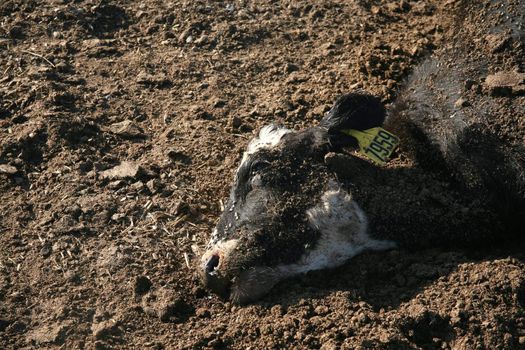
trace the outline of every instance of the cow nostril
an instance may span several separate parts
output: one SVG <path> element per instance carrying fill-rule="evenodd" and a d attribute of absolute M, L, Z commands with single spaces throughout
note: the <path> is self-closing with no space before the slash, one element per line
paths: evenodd
<path fill-rule="evenodd" d="M 205 269 L 206 269 L 206 273 L 210 273 L 214 271 L 219 264 L 219 260 L 220 260 L 218 255 L 212 255 L 211 257 L 206 264 Z"/>

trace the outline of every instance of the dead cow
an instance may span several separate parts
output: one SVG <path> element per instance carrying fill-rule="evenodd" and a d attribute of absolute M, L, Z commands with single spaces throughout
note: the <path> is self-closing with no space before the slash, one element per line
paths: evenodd
<path fill-rule="evenodd" d="M 525 97 L 519 96 L 520 82 L 503 91 L 483 83 L 490 72 L 501 70 L 497 56 L 484 53 L 481 42 L 467 39 L 490 33 L 496 26 L 508 28 L 510 44 L 517 51 L 515 66 L 523 65 L 523 32 L 512 23 L 488 22 L 469 31 L 461 30 L 454 34 L 454 43 L 420 65 L 388 113 L 378 99 L 360 90 L 340 97 L 318 125 L 298 132 L 274 125 L 265 126 L 249 144 L 236 173 L 230 196 L 199 265 L 199 271 L 206 286 L 238 303 L 250 302 L 264 295 L 281 279 L 312 270 L 336 267 L 364 250 L 384 250 L 396 247 L 460 246 L 487 243 L 524 230 L 522 219 L 525 214 L 525 130 L 519 127 L 508 129 L 505 125 L 518 125 L 517 120 L 525 114 Z M 400 138 L 400 154 L 409 157 L 403 161 L 399 156 L 390 166 L 380 166 L 354 153 L 341 151 L 357 149 L 358 142 L 351 130 L 363 131 L 383 125 Z M 497 3 L 493 1 L 486 6 L 464 2 L 465 13 L 488 14 Z M 515 1 L 507 6 L 510 15 L 523 19 L 524 1 Z M 474 16 L 463 21 L 476 21 Z"/>

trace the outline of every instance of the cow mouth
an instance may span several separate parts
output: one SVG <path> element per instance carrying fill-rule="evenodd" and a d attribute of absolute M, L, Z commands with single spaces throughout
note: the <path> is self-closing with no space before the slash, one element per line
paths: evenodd
<path fill-rule="evenodd" d="M 253 267 L 245 270 L 235 277 L 231 286 L 230 299 L 233 303 L 244 305 L 255 301 L 268 293 L 273 286 L 280 280 L 282 279 L 283 275 L 279 268 L 261 267 Z"/>
<path fill-rule="evenodd" d="M 231 282 L 229 280 L 218 275 L 210 275 L 205 273 L 201 275 L 202 282 L 205 287 L 221 298 L 226 300 L 229 299 L 230 293 Z"/>
<path fill-rule="evenodd" d="M 221 258 L 217 253 L 209 257 L 201 270 L 201 279 L 204 286 L 222 299 L 229 300 L 233 303 L 242 305 L 250 303 L 260 298 L 268 292 L 281 278 L 281 274 L 277 269 L 265 267 L 259 267 L 249 268 L 237 274 L 231 279 L 223 275 L 223 271 L 219 270 Z"/>

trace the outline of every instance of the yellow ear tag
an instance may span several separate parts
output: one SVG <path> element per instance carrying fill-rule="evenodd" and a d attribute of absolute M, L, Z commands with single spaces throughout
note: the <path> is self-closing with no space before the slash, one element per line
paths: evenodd
<path fill-rule="evenodd" d="M 373 128 L 361 131 L 352 129 L 342 130 L 342 132 L 357 139 L 360 149 L 360 153 L 366 156 L 376 163 L 380 165 L 386 164 L 394 150 L 395 150 L 399 143 L 399 139 L 394 135 L 380 127 Z"/>

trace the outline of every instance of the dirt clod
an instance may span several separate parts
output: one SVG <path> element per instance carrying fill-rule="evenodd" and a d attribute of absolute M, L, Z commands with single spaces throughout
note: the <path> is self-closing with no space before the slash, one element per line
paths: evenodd
<path fill-rule="evenodd" d="M 91 328 L 93 337 L 97 339 L 103 339 L 109 337 L 118 333 L 119 331 L 119 322 L 115 320 L 111 319 L 109 320 L 103 321 L 98 323 L 94 323 Z"/>
<path fill-rule="evenodd" d="M 131 139 L 144 138 L 145 136 L 144 131 L 135 123 L 129 120 L 124 121 L 120 122 L 110 125 L 110 131 L 124 138 Z"/>
<path fill-rule="evenodd" d="M 144 170 L 141 166 L 133 162 L 129 161 L 125 161 L 120 164 L 110 169 L 100 172 L 100 177 L 112 180 L 117 179 L 125 179 L 129 178 L 134 179 L 138 177 Z"/>
<path fill-rule="evenodd" d="M 146 296 L 143 300 L 143 308 L 146 314 L 159 318 L 161 322 L 168 323 L 166 322 L 178 323 L 186 321 L 194 312 L 194 308 L 186 302 L 175 292 L 170 289 L 163 288 L 153 294 L 151 294 Z"/>
<path fill-rule="evenodd" d="M 521 73 L 514 71 L 503 71 L 490 75 L 486 76 L 485 84 L 489 90 L 490 94 L 494 96 L 509 96 L 513 94 L 519 94 L 525 91 L 525 73 Z"/>
<path fill-rule="evenodd" d="M 56 343 L 60 341 L 67 329 L 64 325 L 55 325 L 53 326 L 45 326 L 41 328 L 36 330 L 29 335 L 29 339 L 37 344 Z"/>

